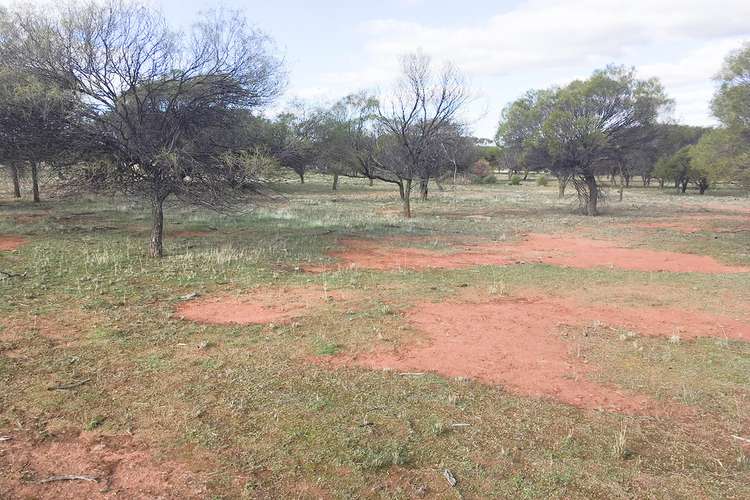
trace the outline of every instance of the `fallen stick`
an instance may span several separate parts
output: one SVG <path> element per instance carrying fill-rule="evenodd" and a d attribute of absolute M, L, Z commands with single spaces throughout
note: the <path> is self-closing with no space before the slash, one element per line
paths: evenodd
<path fill-rule="evenodd" d="M 49 387 L 48 386 L 48 390 L 67 390 L 75 388 L 83 385 L 89 382 L 92 379 L 88 378 L 80 381 L 66 384 L 62 384 Z"/>
<path fill-rule="evenodd" d="M 12 440 L 12 437 L 10 436 L 0 436 L 0 442 L 4 442 Z"/>
<path fill-rule="evenodd" d="M 750 443 L 750 439 L 741 437 L 736 435 L 732 435 L 731 437 L 738 440 L 745 442 Z"/>
<path fill-rule="evenodd" d="M 52 476 L 45 479 L 39 480 L 38 483 L 46 483 L 58 481 L 81 481 L 98 482 L 99 479 L 97 477 L 78 475 L 60 475 L 56 476 Z"/>
<path fill-rule="evenodd" d="M 403 373 L 399 373 L 399 375 L 404 376 L 422 376 L 426 374 L 423 372 L 401 372 Z"/>

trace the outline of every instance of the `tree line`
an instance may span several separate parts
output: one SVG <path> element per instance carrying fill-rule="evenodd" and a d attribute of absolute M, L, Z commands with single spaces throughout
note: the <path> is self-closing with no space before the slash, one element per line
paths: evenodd
<path fill-rule="evenodd" d="M 495 139 L 498 146 L 493 158 L 510 172 L 547 171 L 558 179 L 560 197 L 569 183 L 573 183 L 584 213 L 595 216 L 602 191 L 598 178 L 604 176 L 620 182 L 620 196 L 633 177 L 640 176 L 644 186 L 650 185 L 652 179 L 657 179 L 661 187 L 671 181 L 683 194 L 692 183 L 702 195 L 712 185 L 720 181 L 730 182 L 745 189 L 750 188 L 750 43 L 728 56 L 717 79 L 718 88 L 712 102 L 712 112 L 722 125 L 715 128 L 692 127 L 671 122 L 668 117 L 673 103 L 657 79 L 639 80 L 631 68 L 612 66 L 597 71 L 588 79 L 574 81 L 565 86 L 530 91 L 504 108 Z"/>
<path fill-rule="evenodd" d="M 673 124 L 664 119 L 672 104 L 657 79 L 641 80 L 631 68 L 611 66 L 565 86 L 530 91 L 503 109 L 494 147 L 471 137 L 461 115 L 471 97 L 464 78 L 455 65 L 436 66 L 421 52 L 402 57 L 400 76 L 389 92 L 378 95 L 365 91 L 346 96 L 330 105 L 303 105 L 269 119 L 263 112 L 282 95 L 287 79 L 283 61 L 269 36 L 251 26 L 240 13 L 221 10 L 206 12 L 185 32 L 173 29 L 161 13 L 150 6 L 129 0 L 82 1 L 53 6 L 0 8 L 0 162 L 8 166 L 15 196 L 21 197 L 19 177 L 30 173 L 34 201 L 40 201 L 39 172 L 52 179 L 49 186 L 62 193 L 115 192 L 142 199 L 153 212 L 149 254 L 162 256 L 165 201 L 171 198 L 220 210 L 248 202 L 248 198 L 270 192 L 269 185 L 281 168 L 295 173 L 303 184 L 308 171 L 330 174 L 334 191 L 342 175 L 393 184 L 402 202 L 404 217 L 412 217 L 412 192 L 425 200 L 431 187 L 468 171 L 490 178 L 493 168 L 514 172 L 545 171 L 557 177 L 562 195 L 566 185 L 573 184 L 586 214 L 598 213 L 602 175 L 620 179 L 622 187 L 639 175 L 645 184 L 672 182 L 683 191 L 693 182 L 702 194 L 717 179 L 748 185 L 749 131 L 750 46 L 728 56 L 712 107 L 723 126 L 712 130 Z"/>

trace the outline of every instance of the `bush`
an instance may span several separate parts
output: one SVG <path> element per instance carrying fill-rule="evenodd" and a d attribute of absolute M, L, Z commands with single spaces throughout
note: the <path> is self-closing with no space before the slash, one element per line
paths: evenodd
<path fill-rule="evenodd" d="M 491 166 L 487 160 L 483 159 L 479 159 L 472 165 L 470 169 L 471 173 L 481 178 L 489 176 L 491 173 Z"/>
<path fill-rule="evenodd" d="M 542 174 L 537 178 L 536 183 L 539 186 L 547 186 L 548 182 L 548 180 L 546 176 Z"/>
<path fill-rule="evenodd" d="M 509 184 L 512 185 L 520 185 L 522 180 L 522 178 L 518 175 L 513 175 L 510 180 Z"/>
<path fill-rule="evenodd" d="M 498 181 L 495 175 L 485 175 L 487 176 L 482 176 L 474 178 L 473 181 L 474 184 L 496 184 Z"/>

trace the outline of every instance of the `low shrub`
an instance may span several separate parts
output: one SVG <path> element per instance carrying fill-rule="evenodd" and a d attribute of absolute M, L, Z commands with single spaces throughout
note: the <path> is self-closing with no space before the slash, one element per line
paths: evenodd
<path fill-rule="evenodd" d="M 518 175 L 513 175 L 510 180 L 509 183 L 511 185 L 520 185 L 522 180 L 522 178 Z"/>
<path fill-rule="evenodd" d="M 548 180 L 546 176 L 542 174 L 537 178 L 536 183 L 539 186 L 547 186 L 548 182 Z"/>

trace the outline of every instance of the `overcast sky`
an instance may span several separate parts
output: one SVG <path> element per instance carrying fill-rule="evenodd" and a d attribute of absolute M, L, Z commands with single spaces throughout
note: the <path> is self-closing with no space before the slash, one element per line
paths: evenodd
<path fill-rule="evenodd" d="M 479 137 L 493 137 L 501 108 L 528 89 L 560 84 L 588 75 L 595 69 L 613 63 L 636 66 L 641 77 L 658 76 L 676 102 L 674 118 L 681 122 L 698 125 L 713 124 L 708 105 L 714 89 L 713 77 L 726 54 L 750 39 L 750 0 L 531 0 L 527 1 L 493 0 L 382 0 L 374 2 L 318 0 L 223 0 L 222 6 L 243 10 L 252 23 L 271 35 L 284 55 L 290 75 L 285 101 L 295 97 L 326 102 L 364 88 L 386 91 L 398 72 L 398 56 L 420 49 L 438 61 L 451 60 L 466 74 L 476 98 L 465 116 Z M 216 3 L 205 0 L 153 0 L 176 25 L 188 25 L 196 14 Z"/>

